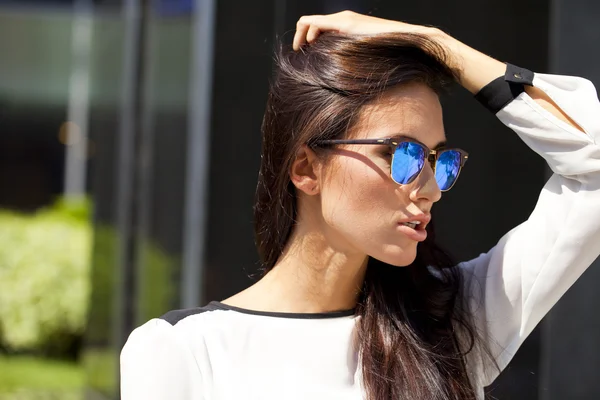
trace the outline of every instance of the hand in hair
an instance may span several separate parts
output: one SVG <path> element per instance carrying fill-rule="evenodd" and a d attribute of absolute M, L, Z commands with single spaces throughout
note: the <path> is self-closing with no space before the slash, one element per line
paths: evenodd
<path fill-rule="evenodd" d="M 474 49 L 454 38 L 437 28 L 410 24 L 398 21 L 388 20 L 371 16 L 363 15 L 350 11 L 342 11 L 335 14 L 302 16 L 298 21 L 293 43 L 294 50 L 300 50 L 303 45 L 313 43 L 322 32 L 334 32 L 351 35 L 373 35 L 390 32 L 410 33 L 424 35 L 445 47 L 449 54 L 451 67 L 459 72 L 459 83 L 466 89 L 474 94 L 478 93 L 483 87 L 498 77 L 504 75 L 506 67 L 505 63 L 501 62 Z M 576 123 L 541 90 L 531 86 L 526 86 L 525 90 L 538 104 L 558 118 L 583 132 L 581 127 Z"/>
<path fill-rule="evenodd" d="M 419 34 L 430 35 L 434 33 L 435 28 L 427 27 L 373 17 L 356 13 L 351 11 L 343 11 L 334 14 L 302 16 L 298 21 L 296 27 L 297 30 L 293 42 L 293 46 L 294 50 L 299 50 L 303 44 L 315 42 L 321 32 L 331 31 L 346 34 L 374 34 L 390 32 L 417 33 Z"/>
<path fill-rule="evenodd" d="M 446 48 L 451 58 L 450 62 L 453 68 L 460 71 L 460 84 L 472 93 L 476 93 L 495 78 L 504 74 L 505 64 L 473 49 L 436 28 L 410 24 L 402 22 L 383 19 L 371 16 L 363 15 L 350 11 L 343 11 L 336 14 L 303 16 L 297 21 L 297 29 L 293 42 L 293 48 L 298 51 L 303 45 L 313 43 L 322 32 L 334 32 L 351 35 L 373 35 L 382 33 L 393 32 L 420 34 L 435 40 Z"/>

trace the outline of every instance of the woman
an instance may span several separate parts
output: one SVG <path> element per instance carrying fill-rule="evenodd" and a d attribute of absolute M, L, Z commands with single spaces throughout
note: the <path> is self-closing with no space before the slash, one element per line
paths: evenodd
<path fill-rule="evenodd" d="M 267 273 L 258 283 L 226 300 L 195 309 L 172 311 L 133 331 L 121 355 L 122 399 L 483 399 L 483 387 L 492 382 L 533 328 L 600 253 L 600 119 L 600 107 L 593 84 L 581 78 L 537 74 L 493 59 L 434 29 L 344 12 L 331 15 L 300 18 L 292 51 L 279 54 L 263 123 L 263 149 L 255 209 L 257 246 Z M 547 161 L 554 174 L 544 188 L 531 218 L 505 235 L 490 252 L 455 266 L 435 245 L 430 222 L 432 205 L 453 186 L 469 155 L 447 146 L 437 92 L 452 79 L 460 83 Z"/>

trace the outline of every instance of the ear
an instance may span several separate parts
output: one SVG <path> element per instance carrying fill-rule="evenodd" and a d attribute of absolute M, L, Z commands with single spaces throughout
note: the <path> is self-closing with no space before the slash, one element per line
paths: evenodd
<path fill-rule="evenodd" d="M 291 180 L 297 189 L 309 195 L 317 195 L 320 191 L 321 162 L 313 150 L 306 145 L 302 145 L 297 152 L 289 172 Z"/>

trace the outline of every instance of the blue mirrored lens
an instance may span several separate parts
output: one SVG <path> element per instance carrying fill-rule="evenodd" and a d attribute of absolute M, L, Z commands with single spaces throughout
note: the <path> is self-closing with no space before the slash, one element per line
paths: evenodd
<path fill-rule="evenodd" d="M 460 170 L 461 160 L 461 154 L 455 150 L 449 150 L 441 153 L 437 160 L 435 174 L 435 178 L 440 190 L 447 190 L 452 187 L 458 176 Z"/>
<path fill-rule="evenodd" d="M 399 144 L 395 151 L 391 168 L 391 174 L 394 181 L 400 184 L 407 184 L 413 181 L 415 177 L 419 174 L 423 167 L 425 160 L 425 152 L 422 146 L 411 142 L 404 142 Z"/>

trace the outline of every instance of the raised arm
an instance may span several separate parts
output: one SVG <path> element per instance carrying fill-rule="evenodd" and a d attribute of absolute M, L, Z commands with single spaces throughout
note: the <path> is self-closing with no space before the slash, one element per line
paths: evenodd
<path fill-rule="evenodd" d="M 447 49 L 452 66 L 460 71 L 460 84 L 471 93 L 476 94 L 485 86 L 497 78 L 505 74 L 506 65 L 505 64 L 470 47 L 436 28 L 420 26 L 363 15 L 349 11 L 343 11 L 336 14 L 303 16 L 299 19 L 293 45 L 295 50 L 300 50 L 303 44 L 315 41 L 321 32 L 331 31 L 348 34 L 375 34 L 389 32 L 398 32 L 422 34 L 435 40 Z M 542 107 L 561 120 L 574 126 L 581 130 L 579 126 L 549 98 L 547 94 L 535 87 L 529 85 L 525 90 L 529 96 L 533 99 Z"/>
<path fill-rule="evenodd" d="M 314 41 L 320 32 L 329 30 L 350 34 L 374 34 L 393 31 L 422 34 L 434 39 L 448 50 L 452 65 L 460 71 L 460 83 L 512 130 L 533 150 L 545 159 L 554 173 L 541 192 L 537 205 L 528 220 L 507 233 L 493 249 L 473 260 L 460 264 L 476 324 L 500 369 L 505 367 L 523 341 L 549 310 L 600 254 L 600 105 L 593 83 L 581 78 L 540 74 L 497 61 L 436 29 L 374 18 L 348 12 L 324 16 L 309 16 L 300 19 L 294 45 L 298 49 L 306 41 Z M 498 371 L 490 364 L 482 363 L 476 351 L 468 359 L 480 386 L 486 386 L 496 378 Z"/>

